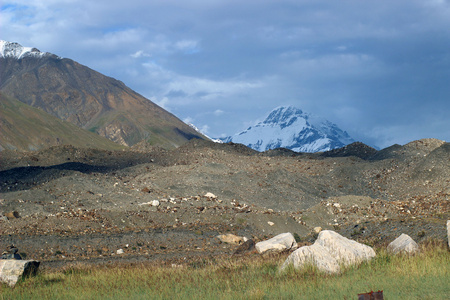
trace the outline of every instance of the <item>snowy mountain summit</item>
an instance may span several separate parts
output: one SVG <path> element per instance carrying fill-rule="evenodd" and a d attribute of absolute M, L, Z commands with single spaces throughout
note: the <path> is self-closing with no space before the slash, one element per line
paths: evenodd
<path fill-rule="evenodd" d="M 47 56 L 52 56 L 53 54 L 46 52 L 42 52 L 35 48 L 28 47 L 24 47 L 21 45 L 17 43 L 0 40 L 0 58 L 3 57 L 3 58 L 12 57 L 12 58 L 21 59 L 27 57 L 38 57 L 36 58 Z"/>
<path fill-rule="evenodd" d="M 266 119 L 262 121 L 242 132 L 224 139 L 225 142 L 231 142 L 243 144 L 258 151 L 264 151 L 277 148 L 286 148 L 298 152 L 321 152 L 343 147 L 355 141 L 346 133 L 334 124 L 326 120 L 310 114 L 306 113 L 299 109 L 292 106 L 287 107 L 279 107 L 270 112 Z"/>

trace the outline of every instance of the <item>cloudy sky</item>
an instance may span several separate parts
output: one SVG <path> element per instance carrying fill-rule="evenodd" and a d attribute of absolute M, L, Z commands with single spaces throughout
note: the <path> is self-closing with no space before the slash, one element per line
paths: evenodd
<path fill-rule="evenodd" d="M 20 0 L 16 1 L 2 0 L 0 4 L 0 39 L 15 42 L 75 60 L 97 71 L 120 80 L 133 89 L 186 121 L 194 124 L 212 137 L 232 135 L 262 119 L 274 108 L 281 105 L 292 105 L 332 121 L 359 141 L 382 148 L 396 143 L 403 144 L 421 138 L 439 138 L 450 142 L 450 0 L 271 0 L 148 0 Z"/>

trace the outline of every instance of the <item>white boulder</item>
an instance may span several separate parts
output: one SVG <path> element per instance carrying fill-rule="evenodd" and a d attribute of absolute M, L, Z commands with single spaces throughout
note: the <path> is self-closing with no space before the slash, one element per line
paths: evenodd
<path fill-rule="evenodd" d="M 12 287 L 15 285 L 20 278 L 29 276 L 33 276 L 37 273 L 40 263 L 39 261 L 29 260 L 0 259 L 0 281 L 5 283 Z"/>
<path fill-rule="evenodd" d="M 390 243 L 387 248 L 388 251 L 395 254 L 400 253 L 404 253 L 411 254 L 415 253 L 419 251 L 419 247 L 417 243 L 409 236 L 406 234 L 402 233 L 399 237 Z"/>
<path fill-rule="evenodd" d="M 293 235 L 294 234 L 287 232 L 289 233 L 283 233 L 276 236 L 268 240 L 263 241 L 256 243 L 255 247 L 260 254 L 265 252 L 268 251 L 282 251 L 286 249 L 290 249 L 295 246 L 297 245 L 297 244 Z"/>
<path fill-rule="evenodd" d="M 282 265 L 281 270 L 283 270 L 291 264 L 296 268 L 301 268 L 310 263 L 317 267 L 318 269 L 327 273 L 340 273 L 340 264 L 347 265 L 357 264 L 370 259 L 376 256 L 375 251 L 370 247 L 344 237 L 333 231 L 328 230 L 320 231 L 318 238 L 312 246 L 308 246 L 302 247 L 293 252 Z"/>
<path fill-rule="evenodd" d="M 330 230 L 324 230 L 320 232 L 320 233 L 315 243 L 327 248 L 331 255 L 341 263 L 347 265 L 356 264 L 370 259 L 376 256 L 375 251 L 371 247 L 346 238 L 335 232 Z"/>
<path fill-rule="evenodd" d="M 340 273 L 340 267 L 338 261 L 334 257 L 330 255 L 329 251 L 324 247 L 318 244 L 314 244 L 310 246 L 305 246 L 301 247 L 292 253 L 286 260 L 281 267 L 280 271 L 282 271 L 292 264 L 294 268 L 298 269 L 302 269 L 308 265 L 312 265 L 317 267 L 321 271 L 327 273 Z"/>

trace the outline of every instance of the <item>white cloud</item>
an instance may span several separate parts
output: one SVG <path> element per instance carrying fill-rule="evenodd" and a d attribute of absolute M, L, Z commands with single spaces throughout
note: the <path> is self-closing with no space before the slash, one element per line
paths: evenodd
<path fill-rule="evenodd" d="M 216 116 L 220 116 L 224 114 L 224 111 L 220 109 L 216 109 L 218 110 L 215 110 L 213 114 Z"/>

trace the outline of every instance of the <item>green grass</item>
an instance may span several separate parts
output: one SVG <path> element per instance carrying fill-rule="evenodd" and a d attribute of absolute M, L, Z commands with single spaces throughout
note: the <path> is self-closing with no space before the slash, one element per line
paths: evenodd
<path fill-rule="evenodd" d="M 380 250 L 375 259 L 356 267 L 347 268 L 341 275 L 324 275 L 312 267 L 301 271 L 291 269 L 283 273 L 277 272 L 287 255 L 276 255 L 268 257 L 226 258 L 204 259 L 190 262 L 175 268 L 161 264 L 90 268 L 80 266 L 67 268 L 58 272 L 41 274 L 33 278 L 29 278 L 18 283 L 14 289 L 0 285 L 0 299 L 356 299 L 358 293 L 383 290 L 385 299 L 450 299 L 450 255 L 445 247 L 434 247 L 414 256 L 391 256 Z"/>

